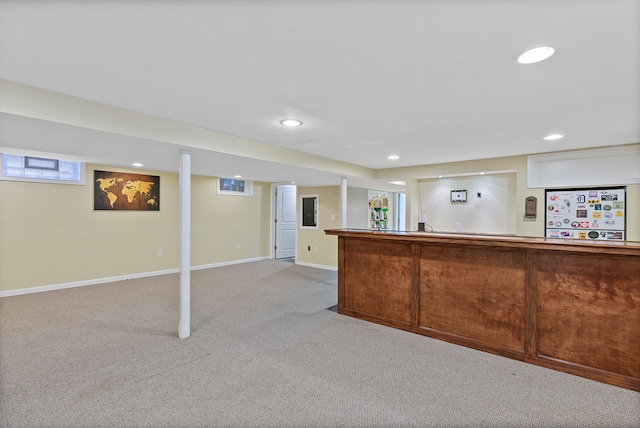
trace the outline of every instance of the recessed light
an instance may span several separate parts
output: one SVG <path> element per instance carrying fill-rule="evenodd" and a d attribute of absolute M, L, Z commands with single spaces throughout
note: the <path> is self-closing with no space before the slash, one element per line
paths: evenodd
<path fill-rule="evenodd" d="M 141 163 L 138 162 L 131 164 L 136 167 L 141 167 L 145 166 Z"/>
<path fill-rule="evenodd" d="M 297 127 L 302 125 L 303 123 L 302 121 L 295 119 L 285 119 L 278 122 L 284 126 L 291 127 Z"/>
<path fill-rule="evenodd" d="M 482 175 L 485 175 L 485 172 L 481 172 L 478 174 Z"/>
<path fill-rule="evenodd" d="M 563 135 L 559 134 L 551 134 L 543 138 L 544 140 L 549 141 L 557 140 L 563 138 Z"/>
<path fill-rule="evenodd" d="M 234 178 L 240 178 L 243 176 L 239 175 L 234 175 Z"/>
<path fill-rule="evenodd" d="M 546 46 L 532 49 L 525 52 L 519 56 L 517 61 L 522 64 L 529 64 L 539 62 L 544 60 L 548 58 L 554 54 L 555 49 L 551 47 Z"/>
<path fill-rule="evenodd" d="M 386 158 L 390 160 L 395 160 L 399 159 L 399 156 L 397 155 L 391 155 Z"/>

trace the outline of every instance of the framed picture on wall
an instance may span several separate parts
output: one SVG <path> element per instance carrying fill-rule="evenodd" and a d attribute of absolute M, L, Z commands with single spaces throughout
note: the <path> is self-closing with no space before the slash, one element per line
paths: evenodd
<path fill-rule="evenodd" d="M 451 194 L 450 199 L 451 202 L 467 202 L 467 190 L 451 190 Z"/>
<path fill-rule="evenodd" d="M 140 174 L 94 170 L 94 210 L 118 210 L 141 211 L 160 211 L 160 177 Z"/>

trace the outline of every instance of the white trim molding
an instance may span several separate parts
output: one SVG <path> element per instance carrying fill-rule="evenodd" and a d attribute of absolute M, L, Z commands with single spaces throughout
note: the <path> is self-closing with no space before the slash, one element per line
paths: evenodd
<path fill-rule="evenodd" d="M 262 256 L 264 257 L 259 257 L 247 259 L 243 259 L 224 262 L 210 264 L 194 266 L 191 267 L 191 271 L 201 270 L 219 267 L 232 265 L 246 263 L 261 261 L 271 259 L 267 256 Z"/>
<path fill-rule="evenodd" d="M 139 273 L 87 280 L 65 283 L 40 286 L 4 291 L 0 291 L 0 298 L 44 292 L 94 285 L 96 285 L 133 279 L 142 278 L 179 273 L 179 268 L 165 270 Z M 243 259 L 204 265 L 193 266 L 189 269 L 192 271 L 219 267 L 237 264 L 253 262 L 270 259 L 268 257 L 256 257 L 258 258 Z"/>
<path fill-rule="evenodd" d="M 315 268 L 333 271 L 338 271 L 338 268 L 333 266 L 324 265 L 309 263 L 297 261 L 296 260 L 294 264 L 302 266 Z"/>
<path fill-rule="evenodd" d="M 178 268 L 166 270 L 140 273 L 102 278 L 87 280 L 65 283 L 40 286 L 4 291 L 0 291 L 0 298 L 28 294 L 66 289 L 115 282 L 133 279 L 149 277 L 178 273 Z"/>

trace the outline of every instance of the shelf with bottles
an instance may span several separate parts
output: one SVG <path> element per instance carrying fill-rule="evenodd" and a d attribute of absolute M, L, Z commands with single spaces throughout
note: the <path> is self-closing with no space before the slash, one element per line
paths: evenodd
<path fill-rule="evenodd" d="M 387 230 L 389 225 L 388 213 L 389 209 L 389 199 L 387 195 L 378 195 L 374 196 L 369 200 L 370 218 L 370 228 L 377 230 Z"/>

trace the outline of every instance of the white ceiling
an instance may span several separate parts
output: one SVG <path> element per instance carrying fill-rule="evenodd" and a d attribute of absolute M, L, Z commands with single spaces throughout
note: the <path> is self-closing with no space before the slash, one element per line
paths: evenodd
<path fill-rule="evenodd" d="M 272 1 L 60 1 L 0 0 L 0 78 L 255 141 L 370 168 L 379 169 L 634 143 L 640 142 L 640 2 L 636 0 L 520 0 Z M 0 146 L 77 156 L 116 166 L 128 166 L 136 160 L 155 170 L 177 170 L 177 148 L 175 143 L 75 125 L 6 110 L 0 116 Z M 245 177 L 270 182 L 295 180 L 306 185 L 339 184 L 340 171 L 323 172 L 307 166 L 289 165 L 205 149 L 193 149 L 193 172 L 211 175 L 242 173 Z M 556 54 L 542 63 L 522 66 L 514 61 L 523 50 L 544 45 L 555 47 Z M 301 128 L 287 129 L 277 121 L 295 117 L 305 122 Z M 553 131 L 566 135 L 560 142 L 544 142 L 542 138 Z M 389 154 L 397 154 L 401 159 L 388 161 Z M 360 178 L 349 176 L 352 186 Z"/>

